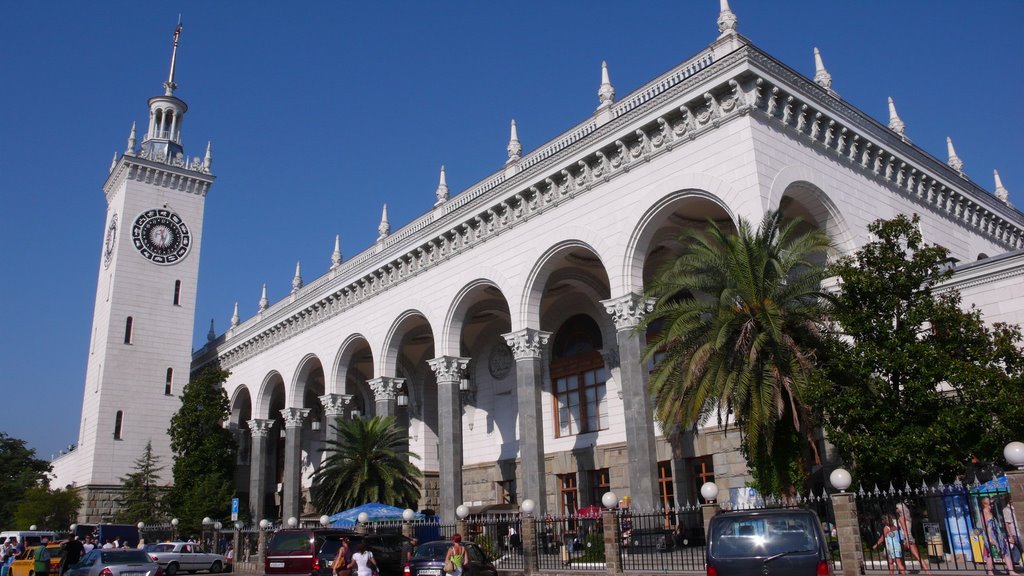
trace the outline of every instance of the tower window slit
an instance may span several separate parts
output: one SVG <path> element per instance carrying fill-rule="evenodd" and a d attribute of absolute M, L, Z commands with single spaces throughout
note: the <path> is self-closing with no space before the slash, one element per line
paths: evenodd
<path fill-rule="evenodd" d="M 166 371 L 165 388 L 165 392 L 164 390 L 165 395 L 171 395 L 173 379 L 173 368 L 168 367 Z"/>
<path fill-rule="evenodd" d="M 127 344 L 132 344 L 133 338 L 133 318 L 129 315 L 126 320 L 125 328 L 124 343 Z"/>
<path fill-rule="evenodd" d="M 123 411 L 118 410 L 116 414 L 115 419 L 114 427 L 114 431 L 113 435 L 115 440 L 121 440 L 122 438 L 123 415 Z"/>
<path fill-rule="evenodd" d="M 174 285 L 173 300 L 173 305 L 180 305 L 181 280 L 176 280 Z"/>

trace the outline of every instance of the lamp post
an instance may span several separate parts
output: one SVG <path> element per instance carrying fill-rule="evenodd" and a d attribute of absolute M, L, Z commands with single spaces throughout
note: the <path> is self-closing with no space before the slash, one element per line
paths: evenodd
<path fill-rule="evenodd" d="M 223 527 L 222 523 L 219 521 L 215 521 L 213 525 L 213 546 L 215 553 L 223 554 L 224 550 L 221 549 L 220 542 L 220 533 Z"/>
<path fill-rule="evenodd" d="M 852 483 L 852 477 L 849 471 L 838 467 L 829 474 L 829 483 L 838 491 L 830 495 L 832 502 L 836 532 L 839 542 L 839 550 L 843 576 L 857 576 L 862 573 L 863 554 L 855 495 L 847 491 Z"/>
<path fill-rule="evenodd" d="M 520 530 L 522 541 L 522 549 L 525 555 L 524 562 L 524 572 L 528 575 L 536 574 L 538 570 L 537 537 L 536 526 L 533 515 L 536 505 L 532 499 L 527 498 L 522 501 L 520 505 L 521 517 L 521 523 Z"/>
<path fill-rule="evenodd" d="M 242 521 L 238 520 L 233 523 L 235 529 L 233 537 L 233 549 L 232 568 L 234 571 L 234 561 L 241 558 L 247 560 L 247 556 L 243 556 L 240 548 L 241 542 L 241 537 L 240 532 L 244 525 Z"/>
<path fill-rule="evenodd" d="M 262 519 L 259 523 L 260 528 L 258 542 L 258 569 L 263 570 L 266 551 L 266 534 L 273 524 L 267 519 Z"/>
<path fill-rule="evenodd" d="M 469 534 L 467 524 L 465 519 L 469 516 L 470 512 L 469 508 L 464 505 L 460 505 L 456 508 L 455 513 L 457 518 L 456 525 L 456 532 L 462 534 L 464 538 L 468 538 Z"/>
<path fill-rule="evenodd" d="M 1014 515 L 1013 519 L 1019 531 L 1024 521 L 1024 442 L 1014 441 L 1009 443 L 1004 447 L 1003 454 L 1006 461 L 1010 466 L 1016 467 L 1016 470 L 1007 470 L 1005 474 L 1010 488 L 1010 495 L 1011 509 Z"/>
<path fill-rule="evenodd" d="M 621 573 L 621 527 L 616 514 L 616 509 L 618 505 L 618 496 L 613 492 L 609 491 L 602 495 L 601 502 L 604 507 L 602 514 L 605 556 L 605 560 L 609 573 L 616 574 Z"/>
<path fill-rule="evenodd" d="M 719 513 L 721 509 L 716 500 L 719 492 L 718 486 L 713 482 L 705 482 L 700 489 L 701 496 L 706 500 L 702 507 L 702 512 L 704 528 L 704 533 L 707 534 L 710 522 L 713 517 Z"/>
<path fill-rule="evenodd" d="M 177 539 L 177 528 L 179 524 L 179 520 L 176 518 L 172 518 L 171 522 L 170 522 L 172 526 L 172 541 L 176 541 Z"/>
<path fill-rule="evenodd" d="M 358 522 L 357 531 L 362 534 L 366 534 L 368 530 L 367 524 L 369 520 L 369 516 L 366 512 L 362 512 L 358 514 L 357 519 Z"/>
<path fill-rule="evenodd" d="M 403 536 L 410 538 L 415 537 L 415 530 L 412 522 L 415 517 L 415 512 L 411 509 L 408 508 L 402 511 L 402 516 L 403 520 L 402 531 Z"/>
<path fill-rule="evenodd" d="M 141 542 L 145 542 L 144 534 L 143 531 L 145 527 L 145 523 L 141 521 L 140 521 L 136 524 L 139 534 L 140 543 Z"/>
<path fill-rule="evenodd" d="M 208 530 L 212 530 L 212 526 L 214 521 L 209 516 L 202 518 L 202 527 L 201 540 L 204 544 L 207 549 L 211 549 L 213 546 L 209 546 L 208 533 L 207 535 Z"/>

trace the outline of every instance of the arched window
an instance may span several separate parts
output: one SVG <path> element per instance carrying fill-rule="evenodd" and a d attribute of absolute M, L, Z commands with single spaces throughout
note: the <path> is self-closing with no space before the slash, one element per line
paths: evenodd
<path fill-rule="evenodd" d="M 600 329 L 595 321 L 587 315 L 580 314 L 570 318 L 557 330 L 553 345 L 553 359 L 551 363 L 551 379 L 555 398 L 554 413 L 556 436 L 560 437 L 596 431 L 607 428 L 609 423 L 606 393 L 606 383 L 608 376 L 600 351 L 602 347 L 602 338 Z"/>
<path fill-rule="evenodd" d="M 165 395 L 171 395 L 173 379 L 173 368 L 168 367 L 166 371 L 165 388 Z"/>
<path fill-rule="evenodd" d="M 173 300 L 173 305 L 180 305 L 181 280 L 176 280 L 174 285 Z"/>
<path fill-rule="evenodd" d="M 125 328 L 124 341 L 125 344 L 132 344 L 133 334 L 133 318 L 129 315 L 126 320 Z"/>
<path fill-rule="evenodd" d="M 114 431 L 113 435 L 115 440 L 122 440 L 123 411 L 118 410 L 115 417 Z"/>

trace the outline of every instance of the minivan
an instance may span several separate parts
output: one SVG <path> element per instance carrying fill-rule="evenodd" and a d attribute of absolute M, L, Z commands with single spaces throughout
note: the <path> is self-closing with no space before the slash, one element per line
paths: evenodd
<path fill-rule="evenodd" d="M 713 517 L 708 528 L 706 555 L 706 576 L 833 576 L 830 553 L 820 521 L 813 511 L 801 509 L 765 509 L 721 513 Z"/>

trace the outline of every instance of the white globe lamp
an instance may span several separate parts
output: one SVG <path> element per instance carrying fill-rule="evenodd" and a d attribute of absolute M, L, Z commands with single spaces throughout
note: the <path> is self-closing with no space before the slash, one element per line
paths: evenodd
<path fill-rule="evenodd" d="M 144 529 L 145 525 L 145 523 L 141 521 L 137 523 L 137 527 L 139 531 L 142 531 Z"/>
<path fill-rule="evenodd" d="M 618 499 L 617 495 L 613 492 L 610 491 L 603 494 L 601 498 L 602 505 L 607 509 L 611 510 L 615 508 L 618 504 Z"/>
<path fill-rule="evenodd" d="M 405 522 L 411 522 L 415 517 L 415 512 L 411 509 L 408 508 L 402 511 L 402 517 Z"/>
<path fill-rule="evenodd" d="M 73 535 L 77 530 L 78 525 L 73 523 L 70 527 L 70 531 Z"/>
<path fill-rule="evenodd" d="M 294 517 L 289 517 L 286 522 L 288 527 L 291 528 L 295 528 L 298 524 L 298 519 L 293 516 Z"/>
<path fill-rule="evenodd" d="M 463 520 L 469 515 L 470 511 L 468 507 L 464 505 L 459 505 L 456 509 L 456 515 L 459 519 Z"/>
<path fill-rule="evenodd" d="M 524 499 L 520 506 L 522 512 L 528 516 L 534 512 L 535 508 L 535 502 L 531 499 Z"/>
<path fill-rule="evenodd" d="M 715 501 L 719 493 L 719 489 L 717 485 L 713 482 L 705 482 L 700 489 L 701 496 L 705 499 L 706 502 L 711 502 Z"/>
<path fill-rule="evenodd" d="M 327 515 L 322 515 L 319 519 L 320 524 L 324 527 L 328 527 L 330 525 L 331 521 L 329 516 Z"/>
<path fill-rule="evenodd" d="M 366 524 L 369 520 L 369 515 L 365 512 L 360 512 L 357 518 L 359 523 L 362 524 Z"/>
<path fill-rule="evenodd" d="M 209 517 L 207 516 L 202 519 L 202 523 L 204 526 L 208 526 L 212 524 L 213 520 Z"/>
<path fill-rule="evenodd" d="M 242 521 L 236 521 L 234 524 L 234 526 L 236 530 L 240 530 L 242 529 L 244 525 Z"/>
<path fill-rule="evenodd" d="M 845 492 L 850 486 L 852 482 L 851 474 L 846 470 L 842 468 L 837 468 L 830 473 L 829 480 L 832 486 L 841 492 Z"/>
<path fill-rule="evenodd" d="M 214 530 L 218 531 L 222 530 L 223 526 L 221 522 L 220 521 L 216 521 L 214 524 Z"/>
<path fill-rule="evenodd" d="M 265 530 L 270 528 L 272 524 L 271 523 L 268 519 L 261 519 L 259 523 L 260 528 Z"/>
<path fill-rule="evenodd" d="M 1004 447 L 1003 454 L 1006 461 L 1011 465 L 1015 466 L 1019 469 L 1024 469 L 1024 442 L 1014 441 L 1009 443 Z"/>
<path fill-rule="evenodd" d="M 37 529 L 37 525 L 33 524 L 34 525 L 30 525 L 29 530 L 34 531 L 38 530 Z"/>
<path fill-rule="evenodd" d="M 172 518 L 171 523 L 172 526 L 177 527 L 179 524 L 179 519 L 175 518 Z"/>

